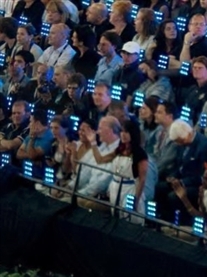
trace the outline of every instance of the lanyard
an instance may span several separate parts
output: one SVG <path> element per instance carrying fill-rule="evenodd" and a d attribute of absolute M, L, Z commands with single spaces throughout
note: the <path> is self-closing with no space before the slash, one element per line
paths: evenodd
<path fill-rule="evenodd" d="M 59 54 L 57 58 L 53 64 L 52 66 L 55 66 L 57 64 L 58 60 L 61 56 L 66 48 L 67 48 L 68 44 L 67 43 Z M 56 50 L 53 50 L 48 59 L 46 63 L 47 65 L 48 63 L 50 60 L 50 59 L 55 51 Z"/>

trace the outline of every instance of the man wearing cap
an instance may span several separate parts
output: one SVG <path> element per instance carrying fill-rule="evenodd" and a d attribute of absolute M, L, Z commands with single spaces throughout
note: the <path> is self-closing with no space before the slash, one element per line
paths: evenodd
<path fill-rule="evenodd" d="M 146 78 L 146 76 L 138 69 L 139 59 L 140 48 L 138 44 L 135 42 L 131 41 L 124 44 L 122 50 L 121 49 L 121 54 L 123 61 L 124 64 L 115 72 L 112 83 L 114 85 L 118 85 L 122 87 L 122 100 L 127 102 L 128 103 L 132 102 L 131 101 L 132 96 L 135 90 L 139 88 L 140 84 L 144 82 Z"/>

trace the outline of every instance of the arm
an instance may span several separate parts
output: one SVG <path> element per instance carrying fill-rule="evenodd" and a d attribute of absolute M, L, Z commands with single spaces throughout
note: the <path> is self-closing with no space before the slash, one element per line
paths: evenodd
<path fill-rule="evenodd" d="M 180 199 L 183 203 L 186 209 L 190 215 L 195 216 L 202 216 L 203 214 L 203 212 L 199 211 L 193 207 L 193 206 L 189 200 L 187 196 L 186 188 L 182 186 L 179 180 L 174 178 L 170 178 L 166 180 L 170 182 L 175 193 Z"/>
<path fill-rule="evenodd" d="M 197 38 L 193 33 L 189 32 L 184 36 L 184 38 L 183 47 L 180 55 L 180 59 L 181 63 L 183 61 L 191 61 L 190 48 L 191 45 L 195 42 Z"/>
<path fill-rule="evenodd" d="M 29 158 L 27 153 L 26 150 L 26 146 L 24 142 L 20 147 L 17 152 L 17 159 L 28 159 Z"/>
<path fill-rule="evenodd" d="M 136 188 L 135 195 L 137 200 L 137 204 L 138 202 L 140 197 L 143 191 L 145 184 L 146 177 L 147 173 L 148 166 L 148 162 L 147 160 L 143 160 L 138 163 L 138 171 L 139 175 L 138 182 L 136 184 Z"/>
<path fill-rule="evenodd" d="M 44 155 L 44 151 L 43 149 L 39 147 L 35 148 L 34 145 L 34 141 L 36 140 L 32 137 L 29 137 L 27 146 L 24 144 L 20 147 L 17 153 L 17 158 L 20 159 L 28 159 L 35 160 L 40 157 Z"/>
<path fill-rule="evenodd" d="M 20 146 L 22 142 L 20 138 L 16 137 L 15 139 L 11 140 L 3 139 L 5 138 L 0 139 L 0 151 L 9 151 L 15 149 L 16 149 Z"/>

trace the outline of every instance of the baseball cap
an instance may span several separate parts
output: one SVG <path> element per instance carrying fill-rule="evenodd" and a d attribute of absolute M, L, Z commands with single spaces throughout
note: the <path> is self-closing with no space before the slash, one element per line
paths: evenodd
<path fill-rule="evenodd" d="M 124 51 L 131 54 L 135 54 L 135 53 L 139 54 L 140 52 L 140 47 L 138 43 L 131 41 L 126 43 L 125 43 L 122 48 L 121 51 Z"/>

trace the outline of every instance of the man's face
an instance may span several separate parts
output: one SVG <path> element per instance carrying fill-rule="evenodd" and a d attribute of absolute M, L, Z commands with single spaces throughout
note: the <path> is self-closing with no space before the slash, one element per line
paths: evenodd
<path fill-rule="evenodd" d="M 135 53 L 132 54 L 125 51 L 121 51 L 121 55 L 125 65 L 129 65 L 138 60 L 138 55 L 139 54 Z"/>
<path fill-rule="evenodd" d="M 101 142 L 108 142 L 110 138 L 112 133 L 112 129 L 110 128 L 108 123 L 106 119 L 101 119 L 103 120 L 100 120 L 98 128 L 98 132 L 99 136 Z"/>
<path fill-rule="evenodd" d="M 37 69 L 37 71 L 36 75 L 38 84 L 42 84 L 48 80 L 47 67 L 43 65 L 40 65 Z"/>
<path fill-rule="evenodd" d="M 113 52 L 114 54 L 115 49 L 113 45 L 104 37 L 102 36 L 100 39 L 99 46 L 98 44 L 99 50 L 103 56 L 108 56 L 112 54 Z"/>
<path fill-rule="evenodd" d="M 207 0 L 200 0 L 200 6 L 205 9 L 207 9 Z"/>
<path fill-rule="evenodd" d="M 17 75 L 24 72 L 24 70 L 26 65 L 24 59 L 20 56 L 15 56 L 14 59 L 13 63 L 9 65 L 9 73 L 12 77 L 12 75 Z"/>
<path fill-rule="evenodd" d="M 28 117 L 27 112 L 26 114 L 24 105 L 17 105 L 19 106 L 14 105 L 12 108 L 12 121 L 14 125 L 19 125 L 23 123 Z"/>
<path fill-rule="evenodd" d="M 81 88 L 77 85 L 79 84 L 73 83 L 69 84 L 68 84 L 67 88 L 68 94 L 69 97 L 74 100 L 79 99 L 81 94 Z"/>
<path fill-rule="evenodd" d="M 55 81 L 56 86 L 60 87 L 62 87 L 60 88 L 65 87 L 65 85 L 67 82 L 67 74 L 64 72 L 63 72 L 61 68 L 55 68 L 53 79 L 54 83 Z"/>
<path fill-rule="evenodd" d="M 192 67 L 192 70 L 193 76 L 196 80 L 205 79 L 207 80 L 207 69 L 204 64 L 199 62 L 195 62 Z"/>
<path fill-rule="evenodd" d="M 155 121 L 157 124 L 161 124 L 165 123 L 166 119 L 166 118 L 170 115 L 166 114 L 165 106 L 163 105 L 158 105 L 157 109 L 155 113 Z"/>
<path fill-rule="evenodd" d="M 60 30 L 60 28 L 56 25 L 52 25 L 51 29 L 50 30 L 48 38 L 49 38 L 49 41 L 48 41 L 50 45 L 55 46 L 60 44 L 60 42 L 62 42 L 64 38 L 64 35 L 62 30 Z"/>
<path fill-rule="evenodd" d="M 191 22 L 189 24 L 189 31 L 194 35 L 200 37 L 204 36 L 206 32 L 206 24 L 204 16 L 194 16 L 193 18 L 192 16 Z"/>
<path fill-rule="evenodd" d="M 103 86 L 104 87 L 100 86 L 101 87 L 97 86 L 99 87 L 95 87 L 93 95 L 92 95 L 95 106 L 99 107 L 97 108 L 105 106 L 108 102 L 110 98 L 110 95 L 109 97 L 107 88 Z"/>
<path fill-rule="evenodd" d="M 97 10 L 92 4 L 87 10 L 86 15 L 87 22 L 94 24 L 96 23 L 98 19 L 98 15 Z"/>

